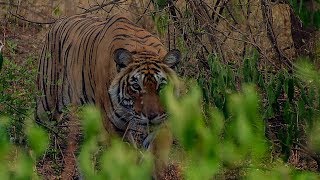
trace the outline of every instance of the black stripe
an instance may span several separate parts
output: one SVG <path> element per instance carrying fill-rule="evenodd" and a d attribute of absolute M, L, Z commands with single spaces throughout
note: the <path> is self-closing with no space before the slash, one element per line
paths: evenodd
<path fill-rule="evenodd" d="M 105 38 L 106 33 L 109 29 L 111 26 L 112 28 L 115 23 L 120 23 L 118 22 L 124 23 L 124 26 L 130 29 L 137 31 L 137 29 L 133 29 L 134 26 L 135 27 L 137 28 L 133 23 L 126 18 L 124 17 L 119 17 L 115 15 L 116 16 L 111 17 L 106 23 L 106 27 L 105 25 L 104 30 L 102 34 L 102 37 L 99 42 L 100 43 L 103 38 L 104 36 Z M 132 25 L 133 27 L 129 27 L 128 25 Z"/>
<path fill-rule="evenodd" d="M 47 76 L 48 68 L 48 64 L 47 55 L 45 55 L 45 60 L 41 62 L 43 62 L 42 81 L 43 86 L 42 86 L 44 94 L 43 93 L 44 97 L 46 106 L 46 109 L 49 109 L 48 99 L 47 94 L 47 90 L 46 85 L 48 77 Z M 45 44 L 49 44 L 50 40 L 50 36 L 51 32 L 47 37 L 47 42 L 49 42 Z M 52 53 L 51 49 L 52 49 L 50 46 L 50 62 L 52 59 Z M 48 49 L 46 49 L 46 54 L 48 53 Z"/>
<path fill-rule="evenodd" d="M 93 65 L 91 61 L 93 59 L 92 56 L 89 60 L 89 65 L 88 69 L 89 73 L 89 79 L 92 79 L 89 81 L 90 83 L 90 85 L 93 96 L 91 99 L 94 101 L 95 91 L 94 87 L 96 86 L 93 87 L 94 80 L 93 79 L 94 78 L 92 74 L 91 68 Z M 96 59 L 97 57 L 98 52 L 97 54 L 98 47 L 97 49 L 96 45 L 98 45 L 94 42 L 96 42 L 98 38 L 101 33 L 101 31 L 99 30 L 96 35 L 92 41 L 93 41 L 91 47 L 90 54 L 93 55 L 94 53 L 95 57 Z M 93 52 L 95 49 L 95 53 Z"/>
<path fill-rule="evenodd" d="M 124 24 L 123 26 L 137 32 L 146 31 L 144 29 L 140 28 L 134 24 L 130 23 L 126 23 L 128 24 Z M 132 26 L 129 26 L 130 25 Z"/>
<path fill-rule="evenodd" d="M 90 51 L 89 53 L 85 53 L 84 56 L 83 60 L 82 61 L 82 91 L 86 102 L 89 102 L 88 93 L 87 95 L 86 86 L 86 82 L 85 77 L 89 78 L 89 79 L 91 78 L 84 75 L 86 68 L 86 60 L 87 58 L 90 59 Z M 90 28 L 85 34 L 84 32 L 84 36 L 85 36 L 83 41 L 84 43 L 85 48 L 84 52 L 88 52 L 88 45 L 91 38 L 91 36 L 95 30 L 94 28 Z"/>
<path fill-rule="evenodd" d="M 116 126 L 116 124 L 114 124 L 114 123 L 110 118 L 110 121 L 113 126 L 117 132 L 124 133 L 125 131 L 125 129 L 122 129 Z M 102 110 L 106 113 L 104 114 L 110 114 L 104 109 Z"/>
<path fill-rule="evenodd" d="M 125 123 L 129 122 L 127 121 L 129 120 L 125 120 L 127 119 L 121 117 L 114 108 L 114 106 L 113 102 L 110 97 L 110 93 L 108 96 L 109 96 L 109 99 L 112 111 L 113 111 L 117 118 L 124 122 Z M 109 114 L 108 112 L 107 114 Z"/>
<path fill-rule="evenodd" d="M 114 32 L 118 30 L 122 30 L 127 31 L 129 29 L 122 27 L 118 27 L 112 30 L 112 32 Z"/>
<path fill-rule="evenodd" d="M 121 37 L 129 38 L 133 38 L 133 37 L 127 34 L 118 34 L 114 36 L 114 38 Z"/>
<path fill-rule="evenodd" d="M 141 39 L 151 38 L 149 37 L 154 37 L 154 36 L 150 34 L 148 35 L 147 35 L 143 37 L 137 37 Z"/>
<path fill-rule="evenodd" d="M 72 44 L 69 44 L 67 47 L 67 48 L 64 54 L 65 55 L 64 58 L 65 56 L 64 61 L 64 69 L 62 77 L 62 83 L 61 90 L 60 95 L 61 93 L 61 99 L 63 106 L 64 106 L 68 105 L 64 103 L 64 98 L 63 93 L 64 95 L 63 91 L 64 92 L 65 83 L 67 75 L 67 60 L 68 58 L 66 57 L 69 57 L 70 50 L 72 46 Z M 69 84 L 68 81 L 67 83 Z M 69 98 L 70 100 L 70 95 Z"/>

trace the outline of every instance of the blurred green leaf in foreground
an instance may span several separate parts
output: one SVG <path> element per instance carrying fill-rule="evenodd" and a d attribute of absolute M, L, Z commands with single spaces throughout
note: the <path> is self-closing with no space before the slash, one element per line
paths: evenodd
<path fill-rule="evenodd" d="M 84 108 L 83 113 L 82 113 L 85 139 L 80 151 L 79 160 L 80 167 L 82 175 L 86 179 L 126 179 L 130 180 L 143 179 L 150 179 L 152 170 L 152 158 L 149 152 L 143 152 L 135 149 L 131 146 L 127 144 L 116 138 L 111 140 L 111 143 L 107 145 L 106 149 L 100 146 L 99 142 L 102 137 L 102 127 L 103 127 L 100 114 L 96 108 L 91 106 Z M 95 163 L 95 159 L 97 159 Z"/>
<path fill-rule="evenodd" d="M 26 122 L 25 132 L 28 138 L 27 139 L 28 142 L 27 147 L 22 147 L 15 145 L 11 143 L 7 131 L 9 122 L 9 118 L 5 118 L 1 117 L 0 120 L 0 166 L 0 175 L 1 179 L 39 179 L 36 173 L 35 169 L 35 165 L 38 157 L 42 155 L 46 149 L 49 141 L 47 133 L 41 128 L 36 125 L 32 122 Z"/>
<path fill-rule="evenodd" d="M 289 167 L 280 160 L 272 161 L 270 157 L 272 155 L 269 149 L 268 141 L 265 137 L 265 126 L 261 114 L 261 109 L 259 97 L 253 85 L 245 85 L 241 93 L 232 94 L 228 98 L 228 104 L 227 111 L 230 118 L 224 119 L 223 113 L 212 107 L 210 117 L 205 117 L 202 108 L 201 89 L 195 85 L 191 85 L 186 95 L 178 98 L 173 95 L 173 86 L 168 86 L 165 96 L 165 102 L 170 118 L 170 124 L 175 135 L 181 145 L 187 154 L 186 159 L 182 163 L 185 168 L 183 172 L 185 179 L 202 179 L 223 178 L 220 176 L 225 176 L 225 172 L 237 169 L 237 178 L 254 179 L 284 179 L 294 179 L 298 177 L 302 177 L 315 179 L 320 177 L 313 173 L 296 171 Z"/>

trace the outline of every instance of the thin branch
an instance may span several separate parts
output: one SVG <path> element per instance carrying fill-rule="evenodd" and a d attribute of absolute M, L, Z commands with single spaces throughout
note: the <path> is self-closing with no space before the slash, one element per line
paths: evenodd
<path fill-rule="evenodd" d="M 33 21 L 29 20 L 22 16 L 18 14 L 15 14 L 10 11 L 9 10 L 9 14 L 23 21 L 24 21 L 35 24 L 52 24 L 56 22 L 56 20 L 49 22 L 41 22 Z"/>
<path fill-rule="evenodd" d="M 27 6 L 19 5 L 11 3 L 0 2 L 0 5 L 2 5 L 17 8 L 15 9 L 22 8 L 24 10 L 25 10 L 42 18 L 47 18 L 48 16 L 42 14 L 28 8 L 30 7 Z M 41 7 L 51 8 L 51 7 L 44 5 L 42 6 Z M 36 9 L 40 7 L 38 6 L 34 6 L 32 7 Z M 10 9 L 9 11 L 11 11 Z M 17 14 L 16 12 L 15 14 Z"/>
<path fill-rule="evenodd" d="M 126 0 L 122 1 L 118 1 L 114 0 L 116 1 L 112 1 L 102 4 L 93 6 L 93 7 L 86 10 L 85 12 L 81 13 L 82 14 L 92 13 L 92 12 L 102 9 L 107 6 L 115 4 L 119 4 L 128 1 Z"/>
<path fill-rule="evenodd" d="M 291 71 L 293 66 L 292 64 L 288 57 L 285 55 L 279 47 L 275 34 L 273 28 L 272 21 L 272 14 L 270 6 L 267 1 L 269 0 L 260 0 L 261 4 L 261 8 L 264 21 L 266 25 L 267 34 L 271 42 L 271 44 L 277 55 L 281 63 L 283 62 Z"/>
<path fill-rule="evenodd" d="M 142 18 L 150 7 L 152 0 L 148 0 L 150 1 L 148 2 L 147 6 L 142 14 L 143 15 L 140 15 L 139 19 L 135 22 L 138 23 Z"/>

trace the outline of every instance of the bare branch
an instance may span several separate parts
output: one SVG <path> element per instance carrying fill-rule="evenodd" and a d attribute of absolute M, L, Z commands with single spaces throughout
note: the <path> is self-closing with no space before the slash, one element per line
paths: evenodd
<path fill-rule="evenodd" d="M 18 14 L 13 13 L 10 11 L 9 10 L 9 14 L 19 19 L 30 23 L 37 24 L 52 24 L 56 22 L 56 20 L 48 22 L 41 22 L 33 21 L 29 20 L 22 16 Z"/>
<path fill-rule="evenodd" d="M 110 5 L 119 4 L 126 2 L 127 0 L 122 1 L 116 0 L 112 1 L 106 3 L 103 3 L 99 5 L 96 5 L 86 10 L 85 12 L 81 13 L 82 14 L 93 13 L 91 12 L 97 11 L 104 8 L 105 7 Z"/>
<path fill-rule="evenodd" d="M 152 0 L 148 0 L 150 1 L 148 2 L 147 6 L 142 14 L 143 15 L 140 15 L 139 19 L 135 22 L 138 23 L 146 13 L 147 11 L 150 7 Z"/>
<path fill-rule="evenodd" d="M 270 39 L 273 49 L 275 49 L 277 55 L 280 61 L 284 63 L 285 64 L 287 68 L 292 69 L 292 65 L 293 66 L 291 62 L 288 58 L 282 51 L 279 47 L 273 28 L 272 23 L 272 14 L 270 6 L 268 2 L 268 0 L 260 0 L 261 4 L 261 8 L 264 21 L 266 25 L 268 37 Z"/>

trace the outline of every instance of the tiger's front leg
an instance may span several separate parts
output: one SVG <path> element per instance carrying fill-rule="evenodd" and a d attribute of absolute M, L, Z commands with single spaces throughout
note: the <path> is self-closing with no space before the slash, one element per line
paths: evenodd
<path fill-rule="evenodd" d="M 154 156 L 154 174 L 153 172 L 154 179 L 158 180 L 167 179 L 165 180 L 173 179 L 177 180 L 178 179 L 182 179 L 180 176 L 180 171 L 178 166 L 172 165 L 169 164 L 169 156 L 173 143 L 173 136 L 171 131 L 167 125 L 163 125 L 156 133 L 154 138 L 152 142 L 151 143 L 149 148 Z M 174 171 L 174 173 L 167 173 L 171 171 Z"/>

